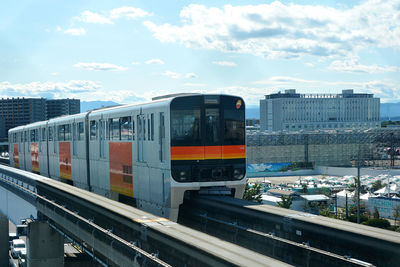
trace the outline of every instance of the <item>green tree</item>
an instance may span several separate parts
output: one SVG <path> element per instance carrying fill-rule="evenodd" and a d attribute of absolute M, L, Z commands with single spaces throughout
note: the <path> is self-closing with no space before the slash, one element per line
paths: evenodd
<path fill-rule="evenodd" d="M 306 193 L 304 194 L 308 193 L 308 188 L 307 184 L 302 184 L 301 194 L 302 193 Z"/>
<path fill-rule="evenodd" d="M 373 219 L 379 219 L 380 217 L 379 211 L 378 210 L 376 206 L 375 205 L 373 215 Z"/>
<path fill-rule="evenodd" d="M 395 220 L 395 226 L 397 225 L 397 221 L 400 216 L 400 205 L 395 207 L 394 206 L 393 213 L 394 214 L 392 214 Z"/>
<path fill-rule="evenodd" d="M 286 197 L 287 196 L 281 195 L 281 201 L 276 203 L 279 205 L 277 206 L 284 208 L 289 209 L 292 203 L 293 198 L 290 195 Z"/>
<path fill-rule="evenodd" d="M 330 206 L 327 205 L 323 205 L 319 211 L 319 213 L 321 216 L 328 217 L 333 217 L 331 213 Z"/>
<path fill-rule="evenodd" d="M 362 224 L 370 226 L 377 227 L 381 228 L 386 229 L 390 228 L 390 222 L 388 220 L 379 218 L 375 218 L 371 219 L 366 220 L 368 221 L 362 222 Z"/>
<path fill-rule="evenodd" d="M 244 200 L 253 201 L 260 203 L 262 202 L 261 193 L 261 185 L 256 183 L 251 188 L 248 183 L 246 183 L 245 190 L 243 198 Z"/>
<path fill-rule="evenodd" d="M 383 184 L 381 180 L 377 180 L 372 184 L 371 188 L 373 192 L 374 192 L 384 187 L 385 186 L 387 185 L 385 184 Z"/>

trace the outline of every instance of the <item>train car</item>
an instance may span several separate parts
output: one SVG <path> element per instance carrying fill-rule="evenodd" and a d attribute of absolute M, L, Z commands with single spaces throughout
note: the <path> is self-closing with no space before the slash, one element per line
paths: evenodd
<path fill-rule="evenodd" d="M 61 117 L 16 128 L 10 130 L 10 161 L 13 166 L 53 178 L 122 202 L 131 203 L 142 209 L 173 220 L 177 219 L 179 207 L 185 197 L 193 192 L 207 193 L 214 192 L 222 193 L 241 198 L 244 192 L 246 168 L 245 122 L 245 105 L 243 99 L 237 96 L 219 95 L 185 94 L 156 98 L 151 102 L 138 105 L 125 105 L 95 110 L 80 114 Z"/>

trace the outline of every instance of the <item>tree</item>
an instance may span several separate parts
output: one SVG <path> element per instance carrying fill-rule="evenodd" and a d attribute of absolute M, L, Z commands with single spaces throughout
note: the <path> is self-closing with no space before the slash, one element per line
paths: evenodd
<path fill-rule="evenodd" d="M 373 219 L 379 219 L 380 217 L 379 211 L 378 210 L 376 206 L 375 205 L 373 215 Z"/>
<path fill-rule="evenodd" d="M 397 220 L 400 216 L 400 205 L 395 207 L 394 206 L 393 213 L 394 214 L 392 214 L 395 220 L 395 225 L 394 223 L 395 227 L 397 224 Z"/>
<path fill-rule="evenodd" d="M 256 183 L 251 188 L 248 183 L 246 183 L 245 190 L 243 198 L 244 200 L 253 201 L 260 203 L 262 202 L 261 193 L 261 185 Z"/>
<path fill-rule="evenodd" d="M 281 195 L 281 201 L 276 203 L 279 205 L 277 206 L 284 208 L 289 209 L 292 203 L 293 198 L 290 195 L 286 197 L 287 196 Z"/>
<path fill-rule="evenodd" d="M 379 218 L 372 218 L 374 219 L 369 219 L 366 221 L 362 223 L 362 224 L 370 226 L 377 227 L 381 228 L 386 229 L 390 228 L 390 222 L 388 220 Z"/>
<path fill-rule="evenodd" d="M 374 192 L 384 187 L 387 184 L 382 184 L 382 181 L 381 180 L 377 180 L 372 184 L 371 188 L 373 192 Z"/>
<path fill-rule="evenodd" d="M 302 193 L 306 193 L 304 194 L 308 193 L 308 188 L 307 184 L 302 184 L 301 194 Z"/>

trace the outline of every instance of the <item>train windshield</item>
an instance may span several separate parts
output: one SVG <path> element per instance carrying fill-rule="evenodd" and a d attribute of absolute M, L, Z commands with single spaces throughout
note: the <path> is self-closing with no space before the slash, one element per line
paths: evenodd
<path fill-rule="evenodd" d="M 236 180 L 244 178 L 245 168 L 245 106 L 243 100 L 239 97 L 219 95 L 196 95 L 175 98 L 171 103 L 171 159 L 172 175 L 174 179 L 181 182 L 200 181 L 231 180 Z"/>

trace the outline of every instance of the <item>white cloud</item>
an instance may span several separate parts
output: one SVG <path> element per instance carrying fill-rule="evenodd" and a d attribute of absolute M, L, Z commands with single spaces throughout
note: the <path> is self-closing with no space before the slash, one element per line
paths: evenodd
<path fill-rule="evenodd" d="M 185 83 L 182 85 L 189 87 L 203 87 L 207 85 L 203 83 L 202 83 Z"/>
<path fill-rule="evenodd" d="M 366 65 L 360 64 L 358 58 L 353 58 L 349 60 L 341 61 L 337 60 L 332 62 L 329 68 L 333 70 L 342 72 L 359 73 L 377 73 L 396 72 L 400 72 L 400 67 L 394 66 L 379 66 L 375 64 L 371 65 Z"/>
<path fill-rule="evenodd" d="M 34 82 L 23 84 L 13 84 L 9 82 L 5 81 L 0 83 L 0 93 L 7 97 L 37 97 L 58 98 L 69 97 L 73 99 L 75 94 L 91 94 L 98 91 L 101 87 L 101 86 L 92 81 L 78 80 L 72 80 L 68 82 Z"/>
<path fill-rule="evenodd" d="M 164 61 L 163 61 L 160 59 L 151 59 L 146 61 L 145 60 L 145 64 L 156 64 L 161 65 L 165 64 Z"/>
<path fill-rule="evenodd" d="M 182 77 L 182 74 L 175 72 L 169 71 L 165 71 L 165 72 L 161 74 L 164 76 L 166 76 L 174 79 L 178 79 Z"/>
<path fill-rule="evenodd" d="M 95 70 L 100 71 L 98 70 L 105 71 L 124 71 L 128 68 L 108 63 L 78 63 L 74 65 L 76 67 L 85 69 L 90 70 Z"/>
<path fill-rule="evenodd" d="M 86 10 L 80 14 L 80 16 L 75 18 L 76 20 L 81 21 L 86 23 L 101 24 L 113 24 L 113 22 L 107 16 L 96 13 Z"/>
<path fill-rule="evenodd" d="M 341 93 L 341 90 L 346 89 L 354 89 L 356 93 L 360 92 L 371 93 L 375 94 L 376 97 L 380 97 L 385 102 L 389 102 L 400 101 L 400 87 L 398 83 L 392 80 L 382 80 L 360 81 L 346 81 L 310 80 L 287 76 L 274 76 L 261 81 L 252 82 L 253 84 L 264 87 L 262 90 L 268 90 L 274 92 L 276 92 L 282 89 L 295 88 L 300 93 Z"/>
<path fill-rule="evenodd" d="M 170 71 L 166 71 L 161 74 L 164 76 L 166 76 L 174 79 L 178 79 L 183 78 L 190 79 L 197 78 L 197 75 L 194 73 L 188 73 L 184 74 Z"/>
<path fill-rule="evenodd" d="M 56 32 L 57 30 L 58 32 L 63 30 L 62 29 L 60 26 L 57 26 L 56 28 Z"/>
<path fill-rule="evenodd" d="M 6 81 L 0 82 L 0 94 L 4 97 L 43 97 L 51 99 L 62 98 L 71 98 L 80 99 L 86 101 L 104 100 L 105 99 L 119 103 L 130 103 L 141 102 L 145 99 L 136 96 L 136 93 L 132 90 L 114 90 L 112 94 L 110 94 L 110 88 L 104 88 L 100 83 L 86 80 L 72 80 L 67 82 L 33 82 L 22 84 L 14 84 Z"/>
<path fill-rule="evenodd" d="M 75 36 L 85 35 L 86 34 L 86 30 L 83 28 L 69 28 L 71 29 L 67 29 L 63 32 L 66 34 L 69 34 Z"/>
<path fill-rule="evenodd" d="M 131 63 L 133 64 L 131 65 L 140 65 L 142 63 L 135 61 Z"/>
<path fill-rule="evenodd" d="M 185 78 L 197 78 L 197 75 L 194 73 L 186 73 L 185 76 Z"/>
<path fill-rule="evenodd" d="M 223 66 L 233 67 L 238 65 L 234 62 L 228 61 L 213 61 L 212 64 Z"/>
<path fill-rule="evenodd" d="M 152 15 L 142 9 L 133 7 L 125 6 L 121 6 L 123 7 L 113 9 L 108 12 L 103 12 L 103 14 L 96 13 L 91 11 L 87 10 L 83 12 L 78 16 L 73 19 L 86 23 L 101 24 L 113 24 L 113 21 L 122 18 L 134 19 L 141 18 Z"/>
<path fill-rule="evenodd" d="M 176 25 L 164 24 L 159 25 L 145 20 L 144 25 L 152 32 L 154 37 L 162 42 L 171 43 L 179 43 L 187 47 L 210 49 L 226 52 L 234 52 L 257 55 L 266 58 L 297 58 L 307 55 L 322 57 L 345 56 L 356 54 L 361 48 L 376 47 L 400 48 L 400 6 L 398 0 L 369 0 L 351 8 L 336 8 L 319 5 L 284 4 L 278 1 L 267 4 L 240 6 L 225 5 L 223 8 L 207 7 L 203 5 L 191 4 L 183 8 L 180 13 L 181 23 Z"/>
<path fill-rule="evenodd" d="M 57 72 L 53 72 L 49 74 L 53 76 L 58 76 L 60 74 Z"/>
<path fill-rule="evenodd" d="M 122 7 L 113 9 L 110 12 L 110 18 L 113 19 L 117 19 L 123 17 L 129 18 L 132 19 L 141 18 L 147 16 L 151 15 L 150 14 L 142 9 L 133 7 L 125 6 Z"/>

